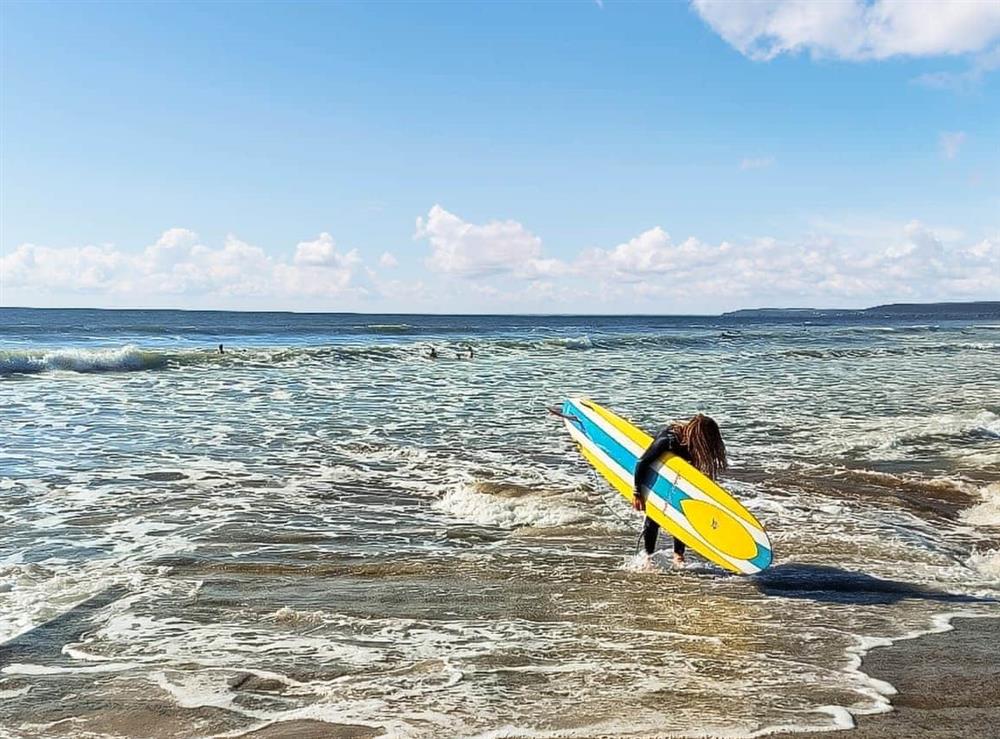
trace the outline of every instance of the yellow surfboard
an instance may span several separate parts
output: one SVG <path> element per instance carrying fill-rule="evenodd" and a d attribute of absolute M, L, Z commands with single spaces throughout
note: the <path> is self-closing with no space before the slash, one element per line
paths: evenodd
<path fill-rule="evenodd" d="M 669 533 L 715 564 L 736 573 L 751 574 L 764 570 L 772 561 L 772 549 L 767 533 L 758 521 L 739 501 L 685 460 L 673 453 L 667 453 L 652 465 L 652 472 L 644 488 L 647 515 Z M 634 493 L 634 471 L 639 458 L 652 442 L 652 437 L 619 416 L 588 399 L 577 398 L 565 401 L 561 410 L 565 424 L 584 456 L 609 483 L 631 503 Z"/>

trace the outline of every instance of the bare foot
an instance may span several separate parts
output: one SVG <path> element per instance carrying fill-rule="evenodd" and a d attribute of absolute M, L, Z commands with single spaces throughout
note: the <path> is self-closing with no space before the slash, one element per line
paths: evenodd
<path fill-rule="evenodd" d="M 673 553 L 673 563 L 678 566 L 683 566 L 685 563 L 685 558 L 683 554 Z"/>

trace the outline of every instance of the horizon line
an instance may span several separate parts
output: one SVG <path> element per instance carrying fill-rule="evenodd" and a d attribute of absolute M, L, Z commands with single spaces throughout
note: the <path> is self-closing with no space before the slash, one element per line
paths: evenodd
<path fill-rule="evenodd" d="M 693 318 L 715 318 L 742 312 L 856 312 L 862 312 L 883 308 L 906 306 L 919 307 L 972 306 L 976 305 L 1000 307 L 1000 300 L 974 300 L 967 301 L 901 302 L 885 303 L 859 308 L 776 307 L 772 306 L 741 308 L 715 313 L 583 313 L 572 312 L 560 313 L 527 312 L 521 313 L 467 312 L 420 312 L 408 311 L 386 312 L 338 311 L 306 311 L 275 309 L 237 309 L 121 307 L 76 307 L 0 306 L 0 310 L 71 311 L 130 312 L 177 312 L 200 313 L 269 314 L 305 315 L 374 316 L 436 316 L 475 317 L 666 317 Z"/>

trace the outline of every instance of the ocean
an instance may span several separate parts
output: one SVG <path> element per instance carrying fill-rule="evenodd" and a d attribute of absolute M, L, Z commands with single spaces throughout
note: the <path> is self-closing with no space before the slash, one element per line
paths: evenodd
<path fill-rule="evenodd" d="M 859 657 L 872 646 L 944 628 L 953 615 L 997 615 L 1000 592 L 1000 317 L 972 321 L 887 318 L 442 316 L 0 309 L 0 737 L 235 737 L 252 731 L 335 724 L 341 736 L 443 737 L 746 736 L 780 729 L 850 726 L 850 714 L 884 710 L 892 688 L 858 671 Z M 649 430 L 700 411 L 719 421 L 733 465 L 722 481 L 768 528 L 774 545 L 775 565 L 755 577 L 733 576 L 693 556 L 682 570 L 672 565 L 666 536 L 649 569 L 634 555 L 641 517 L 592 472 L 548 408 L 573 395 L 588 395 Z"/>

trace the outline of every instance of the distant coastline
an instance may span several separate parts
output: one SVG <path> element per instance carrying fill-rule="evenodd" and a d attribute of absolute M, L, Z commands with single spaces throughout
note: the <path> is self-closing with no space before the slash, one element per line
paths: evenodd
<path fill-rule="evenodd" d="M 923 318 L 948 319 L 1000 318 L 1000 301 L 977 301 L 971 302 L 915 303 L 893 303 L 861 309 L 773 308 L 743 309 L 722 313 L 722 317 L 731 318 L 847 318 L 853 317 L 864 318 Z"/>
<path fill-rule="evenodd" d="M 0 305 L 0 311 L 39 311 L 58 312 L 63 311 L 105 313 L 173 313 L 213 315 L 226 314 L 368 317 L 390 316 L 395 317 L 415 316 L 486 318 L 514 317 L 519 318 L 565 318 L 570 317 L 621 318 L 632 316 L 643 317 L 767 319 L 834 319 L 838 318 L 877 319 L 921 318 L 945 320 L 950 319 L 1000 319 L 1000 301 L 973 301 L 969 302 L 904 303 L 885 304 L 867 308 L 783 308 L 769 307 L 740 309 L 718 313 L 452 313 L 372 312 L 342 311 L 309 311 L 266 309 L 235 309 L 103 307 L 45 307 Z"/>

